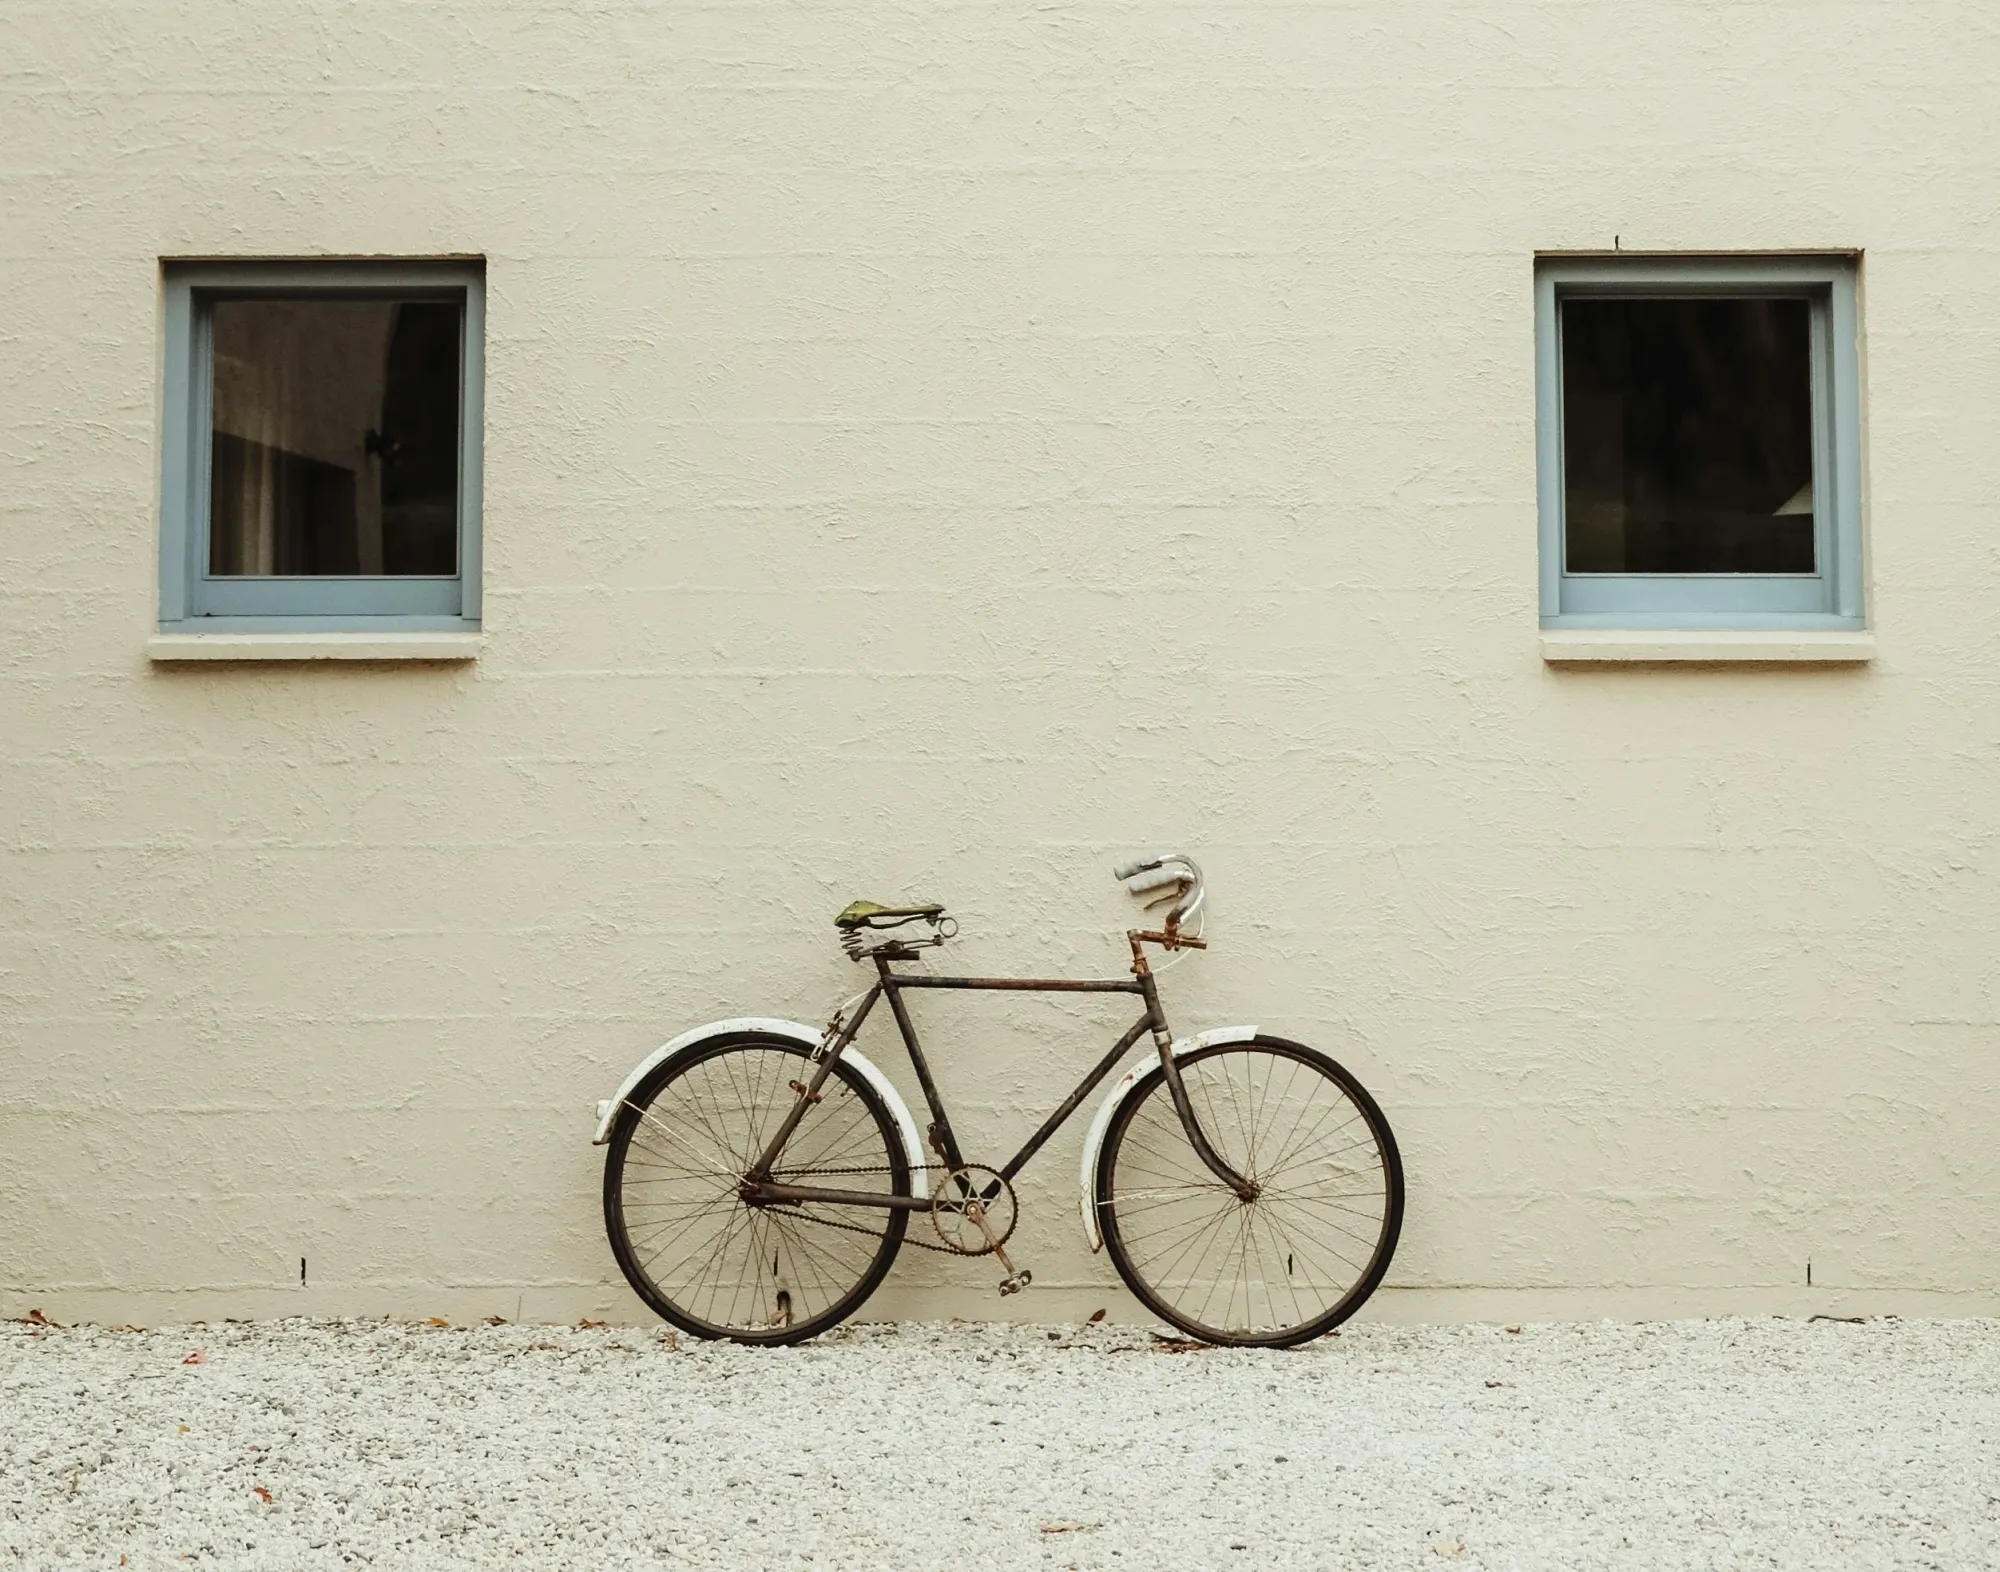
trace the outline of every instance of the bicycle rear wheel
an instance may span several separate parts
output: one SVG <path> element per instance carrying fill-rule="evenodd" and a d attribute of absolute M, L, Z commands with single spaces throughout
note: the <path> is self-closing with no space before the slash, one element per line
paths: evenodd
<path fill-rule="evenodd" d="M 810 1080 L 809 1049 L 789 1039 L 745 1033 L 668 1061 L 628 1096 L 613 1125 L 604 1175 L 604 1216 L 615 1258 L 634 1291 L 664 1319 L 698 1336 L 761 1344 L 797 1342 L 830 1328 L 857 1309 L 887 1273 L 905 1234 L 906 1211 L 808 1202 L 751 1205 L 738 1193 L 743 1177 L 796 1099 L 790 1083 Z M 774 1181 L 908 1196 L 911 1173 L 892 1115 L 873 1088 L 845 1061 L 837 1064 L 771 1170 Z"/>
<path fill-rule="evenodd" d="M 1197 1120 L 1219 1156 L 1258 1188 L 1247 1202 L 1216 1177 L 1195 1153 L 1172 1102 L 1164 1071 L 1157 1065 L 1136 1084 L 1114 1115 L 1098 1161 L 1096 1200 L 1104 1241 L 1123 1280 L 1150 1309 L 1194 1337 L 1229 1345 L 1290 1346 L 1323 1335 L 1358 1310 L 1386 1273 L 1400 1232 L 1404 1195 L 1400 1155 L 1384 1115 L 1366 1090 L 1335 1060 L 1297 1043 L 1262 1034 L 1249 1042 L 1206 1047 L 1176 1060 Z"/>

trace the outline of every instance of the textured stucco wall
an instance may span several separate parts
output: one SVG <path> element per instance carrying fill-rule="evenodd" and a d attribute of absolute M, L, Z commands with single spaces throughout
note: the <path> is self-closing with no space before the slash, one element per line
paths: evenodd
<path fill-rule="evenodd" d="M 1116 850 L 1184 843 L 1211 871 L 1214 949 L 1166 979 L 1182 1029 L 1249 1018 L 1330 1049 L 1377 1090 L 1405 1142 L 1412 1206 L 1383 1315 L 1614 1314 L 1761 1308 L 2000 1309 L 1995 773 L 2000 761 L 2000 11 L 1965 3 L 730 4 L 9 2 L 0 29 L 0 1305 L 111 1319 L 333 1311 L 551 1316 L 634 1311 L 602 1243 L 590 1109 L 655 1042 L 702 1018 L 761 1010 L 815 1020 L 858 983 L 827 922 L 849 897 L 936 897 L 962 916 L 961 968 L 1116 971 L 1127 912 L 1105 869 Z M 1530 276 L 1536 249 L 1610 247 L 1861 248 L 1872 668 L 1556 670 L 1537 649 Z M 489 270 L 485 655 L 471 668 L 148 668 L 156 563 L 161 256 L 484 254 Z M 1113 1005 L 919 1000 L 970 1145 L 1004 1150 L 1121 1023 Z M 1067 1314 L 1130 1303 L 1081 1246 L 1072 1197 L 1078 1124 L 1030 1171 L 1020 1252 L 1038 1287 L 1003 1306 L 989 1265 L 906 1255 L 883 1306 L 909 1313 Z"/>

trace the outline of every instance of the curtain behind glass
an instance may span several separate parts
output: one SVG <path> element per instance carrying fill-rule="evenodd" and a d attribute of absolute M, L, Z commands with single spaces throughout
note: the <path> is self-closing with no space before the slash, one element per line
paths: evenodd
<path fill-rule="evenodd" d="M 209 572 L 213 575 L 450 575 L 456 571 L 460 307 L 456 302 L 265 298 L 216 302 L 210 312 L 214 375 L 211 451 Z"/>

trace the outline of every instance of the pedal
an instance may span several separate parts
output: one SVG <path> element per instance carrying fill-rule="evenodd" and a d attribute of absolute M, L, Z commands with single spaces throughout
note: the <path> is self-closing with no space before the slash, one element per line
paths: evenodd
<path fill-rule="evenodd" d="M 1032 1273 L 1025 1268 L 1016 1268 L 1000 1240 L 992 1236 L 990 1225 L 982 1209 L 977 1215 L 982 1228 L 986 1230 L 992 1243 L 992 1252 L 1010 1274 L 999 1284 L 999 1292 L 1003 1297 L 1018 1293 L 1032 1283 Z"/>

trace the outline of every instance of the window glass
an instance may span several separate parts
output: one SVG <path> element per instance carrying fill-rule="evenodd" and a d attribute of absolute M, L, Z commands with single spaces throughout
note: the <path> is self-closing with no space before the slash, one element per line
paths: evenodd
<path fill-rule="evenodd" d="M 461 307 L 457 301 L 370 299 L 219 299 L 209 308 L 213 373 L 208 570 L 210 576 L 447 576 L 458 572 L 460 369 Z"/>
<path fill-rule="evenodd" d="M 1816 572 L 1810 301 L 1796 298 L 1582 298 L 1563 300 L 1561 330 L 1565 568 L 1572 574 L 1810 574 Z"/>

